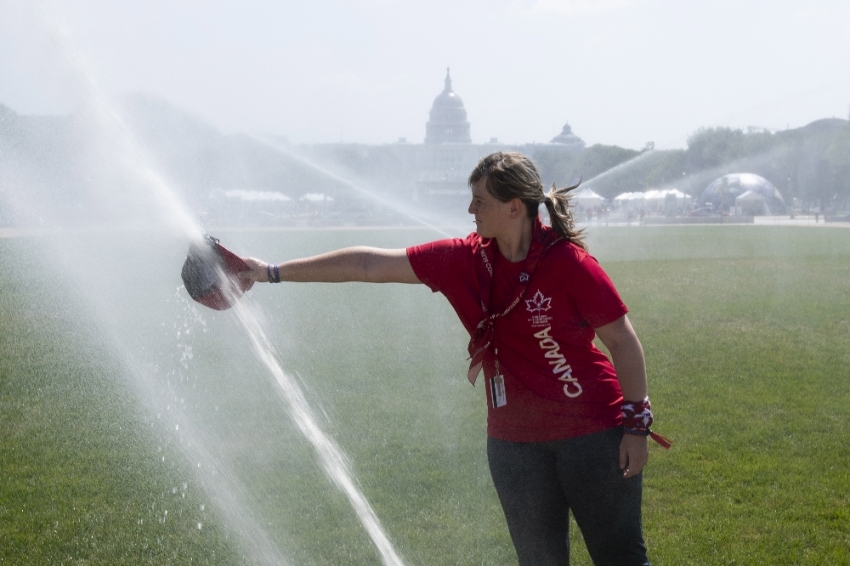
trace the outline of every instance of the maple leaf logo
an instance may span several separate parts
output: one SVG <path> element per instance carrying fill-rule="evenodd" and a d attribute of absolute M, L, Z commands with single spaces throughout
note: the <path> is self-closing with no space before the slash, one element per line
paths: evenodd
<path fill-rule="evenodd" d="M 550 309 L 551 298 L 547 298 L 543 296 L 539 289 L 536 294 L 530 299 L 525 301 L 528 311 L 533 313 L 536 311 L 546 311 Z"/>

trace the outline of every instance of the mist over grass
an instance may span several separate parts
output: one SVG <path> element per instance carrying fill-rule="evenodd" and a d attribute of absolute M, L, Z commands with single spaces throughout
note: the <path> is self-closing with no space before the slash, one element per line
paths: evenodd
<path fill-rule="evenodd" d="M 309 448 L 288 420 L 270 382 L 229 313 L 215 313 L 189 304 L 178 286 L 183 249 L 172 249 L 167 238 L 121 234 L 111 237 L 80 235 L 97 259 L 132 249 L 138 259 L 123 266 L 115 288 L 90 295 L 47 267 L 37 239 L 0 239 L 0 430 L 5 438 L 0 453 L 0 561 L 32 564 L 93 563 L 252 564 L 205 480 L 182 450 L 185 428 L 204 438 L 256 520 L 292 564 L 376 564 L 377 554 L 345 501 L 322 474 Z M 677 441 L 669 452 L 653 447 L 645 478 L 645 531 L 653 564 L 839 564 L 848 562 L 850 459 L 844 442 L 850 408 L 847 368 L 850 357 L 850 235 L 846 229 L 712 226 L 594 228 L 588 235 L 589 246 L 620 290 L 645 349 L 657 430 Z M 486 465 L 484 391 L 465 382 L 466 335 L 446 301 L 423 286 L 346 284 L 256 286 L 246 297 L 262 314 L 285 370 L 297 375 L 324 419 L 323 425 L 346 451 L 359 482 L 407 564 L 507 564 L 514 555 Z M 354 244 L 399 247 L 433 239 L 428 231 L 233 231 L 216 234 L 233 251 L 279 260 Z M 143 400 L 127 375 L 140 370 L 162 397 Z M 135 368 L 109 344 L 117 337 L 130 344 Z M 573 564 L 590 564 L 575 528 Z M 187 416 L 175 431 L 175 405 Z"/>

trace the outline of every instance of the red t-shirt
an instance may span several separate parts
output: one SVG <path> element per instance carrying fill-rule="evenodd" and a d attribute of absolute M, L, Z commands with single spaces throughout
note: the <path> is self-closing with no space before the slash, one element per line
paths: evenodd
<path fill-rule="evenodd" d="M 620 425 L 622 394 L 613 367 L 606 355 L 593 345 L 594 328 L 613 322 L 628 312 L 612 283 L 595 259 L 579 247 L 562 240 L 547 250 L 529 280 L 523 300 L 506 315 L 495 320 L 493 344 L 486 352 L 483 366 L 488 398 L 488 436 L 504 440 L 522 442 L 549 441 L 597 432 Z M 473 251 L 481 240 L 475 232 L 464 239 L 446 239 L 408 248 L 407 253 L 416 276 L 434 291 L 445 295 L 470 335 L 484 316 L 481 293 L 475 262 L 481 260 Z M 510 263 L 496 251 L 490 312 L 501 312 L 514 297 L 520 277 L 525 277 L 525 262 Z M 523 382 L 522 376 L 543 376 L 554 381 L 554 398 L 546 398 L 534 392 Z"/>

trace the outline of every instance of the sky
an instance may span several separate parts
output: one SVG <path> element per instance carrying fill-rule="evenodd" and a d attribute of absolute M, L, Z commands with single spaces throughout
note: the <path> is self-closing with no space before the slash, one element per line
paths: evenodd
<path fill-rule="evenodd" d="M 366 143 L 423 142 L 428 113 L 450 66 L 453 86 L 466 107 L 473 142 L 538 143 L 551 141 L 566 122 L 589 145 L 598 143 L 640 149 L 652 141 L 658 149 L 686 147 L 688 137 L 702 127 L 787 129 L 828 117 L 849 118 L 850 97 L 850 3 L 846 0 L 519 0 L 238 0 L 66 0 L 62 1 L 0 0 L 0 102 L 21 114 L 65 114 L 82 105 L 91 91 L 81 88 L 80 61 L 106 98 L 139 91 L 157 96 L 227 132 L 281 135 L 293 143 Z"/>

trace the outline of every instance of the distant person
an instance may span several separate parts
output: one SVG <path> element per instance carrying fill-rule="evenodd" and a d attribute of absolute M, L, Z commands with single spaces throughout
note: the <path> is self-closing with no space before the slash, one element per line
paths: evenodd
<path fill-rule="evenodd" d="M 474 216 L 476 231 L 465 238 L 445 239 L 403 249 L 353 247 L 274 265 L 249 257 L 247 277 L 254 281 L 422 283 L 446 296 L 472 338 L 468 346 L 471 362 L 467 377 L 473 384 L 483 368 L 488 409 L 487 450 L 491 474 L 521 566 L 569 564 L 569 511 L 573 513 L 595 565 L 649 565 L 641 527 L 642 471 L 648 460 L 647 438 L 652 421 L 642 347 L 627 317 L 627 309 L 607 275 L 588 252 L 569 210 L 569 187 L 545 193 L 534 163 L 520 153 L 495 153 L 480 160 L 468 179 L 472 192 L 468 212 Z M 553 228 L 543 225 L 537 210 L 542 202 L 547 208 Z M 611 361 L 592 342 L 597 335 L 609 350 Z"/>

